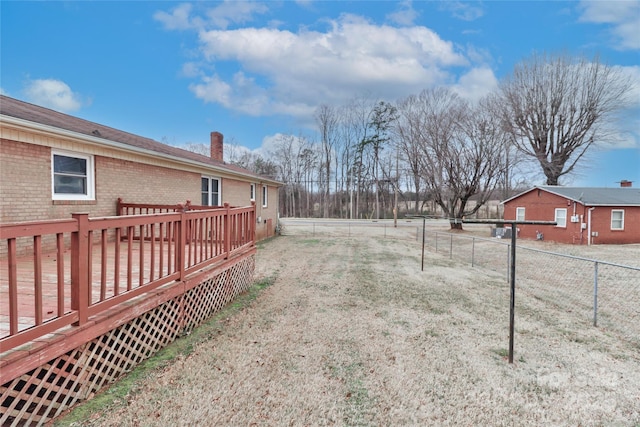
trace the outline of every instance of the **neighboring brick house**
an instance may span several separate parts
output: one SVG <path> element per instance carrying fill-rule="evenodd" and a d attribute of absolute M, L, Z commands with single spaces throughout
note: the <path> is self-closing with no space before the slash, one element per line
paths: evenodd
<path fill-rule="evenodd" d="M 272 235 L 276 225 L 279 182 L 223 161 L 223 135 L 217 132 L 211 132 L 211 157 L 190 152 L 149 139 L 4 96 L 0 96 L 0 223 L 49 219 L 70 218 L 72 212 L 88 212 L 92 217 L 116 215 L 116 202 L 118 198 L 129 203 L 160 204 L 183 204 L 188 200 L 195 205 L 221 206 L 226 202 L 233 206 L 248 206 L 255 200 L 259 222 L 256 233 L 258 238 Z"/>
<path fill-rule="evenodd" d="M 631 181 L 621 181 L 621 187 L 612 188 L 537 186 L 504 201 L 504 220 L 530 220 L 557 221 L 557 226 L 518 225 L 518 237 L 531 239 L 542 238 L 549 241 L 572 244 L 623 244 L 640 243 L 640 189 L 631 187 Z"/>

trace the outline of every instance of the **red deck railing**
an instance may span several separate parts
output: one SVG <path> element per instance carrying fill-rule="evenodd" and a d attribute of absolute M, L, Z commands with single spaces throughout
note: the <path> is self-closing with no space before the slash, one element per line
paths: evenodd
<path fill-rule="evenodd" d="M 83 325 L 92 318 L 115 306 L 173 281 L 184 280 L 191 273 L 255 246 L 255 205 L 233 209 L 226 203 L 222 208 L 193 210 L 157 211 L 147 214 L 132 210 L 122 216 L 95 218 L 89 218 L 87 214 L 73 214 L 72 219 L 5 224 L 0 229 L 0 238 L 7 243 L 6 259 L 2 259 L 0 274 L 0 294 L 9 296 L 0 300 L 0 322 L 9 324 L 8 331 L 0 332 L 0 353 L 70 325 Z M 25 257 L 19 247 L 31 249 Z M 42 248 L 55 248 L 51 253 Z M 35 313 L 31 317 L 24 313 Z"/>

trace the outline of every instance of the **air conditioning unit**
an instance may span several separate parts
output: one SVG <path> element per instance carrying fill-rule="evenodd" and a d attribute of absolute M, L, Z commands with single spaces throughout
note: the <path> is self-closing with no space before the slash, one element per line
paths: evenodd
<path fill-rule="evenodd" d="M 578 223 L 579 221 L 579 215 L 572 215 L 570 219 L 571 223 Z"/>

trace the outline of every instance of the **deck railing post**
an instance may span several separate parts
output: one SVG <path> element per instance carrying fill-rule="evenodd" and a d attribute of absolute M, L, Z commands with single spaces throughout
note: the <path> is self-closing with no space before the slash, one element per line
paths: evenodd
<path fill-rule="evenodd" d="M 75 213 L 71 216 L 76 220 L 78 229 L 71 234 L 71 309 L 78 312 L 78 320 L 75 324 L 76 326 L 83 325 L 88 319 L 89 289 L 90 284 L 88 275 L 89 267 L 89 246 L 88 213 Z"/>
<path fill-rule="evenodd" d="M 225 259 L 229 259 L 231 248 L 231 224 L 230 211 L 230 207 L 229 203 L 224 203 L 225 214 L 224 221 L 224 243 Z"/>
<path fill-rule="evenodd" d="M 250 234 L 251 238 L 252 246 L 255 246 L 256 240 L 256 210 L 257 212 L 256 206 L 256 202 L 252 200 L 251 204 L 252 208 L 250 216 L 250 228 L 251 230 Z"/>
<path fill-rule="evenodd" d="M 187 214 L 185 210 L 180 210 L 180 223 L 178 229 L 177 245 L 176 249 L 177 253 L 177 267 L 179 270 L 180 280 L 183 281 L 185 280 L 185 257 L 187 241 Z"/>

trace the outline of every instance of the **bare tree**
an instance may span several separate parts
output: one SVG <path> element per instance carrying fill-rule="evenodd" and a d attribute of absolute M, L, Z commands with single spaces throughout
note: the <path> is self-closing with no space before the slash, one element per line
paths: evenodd
<path fill-rule="evenodd" d="M 399 126 L 412 126 L 411 132 L 419 143 L 421 155 L 421 175 L 435 201 L 449 220 L 452 229 L 462 229 L 462 217 L 474 214 L 488 199 L 503 175 L 504 165 L 501 154 L 506 135 L 499 119 L 495 117 L 483 103 L 474 109 L 449 89 L 442 87 L 423 91 L 413 102 L 416 114 L 410 115 L 410 124 L 403 120 Z M 477 196 L 477 203 L 469 207 L 468 202 L 472 196 Z"/>
<path fill-rule="evenodd" d="M 616 113 L 628 105 L 628 94 L 632 86 L 630 79 L 621 74 L 621 70 L 601 64 L 596 56 L 592 61 L 582 57 L 574 58 L 565 54 L 557 55 L 542 54 L 533 56 L 515 66 L 513 74 L 501 83 L 502 115 L 518 149 L 537 160 L 547 179 L 547 185 L 557 185 L 561 176 L 571 173 L 590 147 L 611 137 L 610 128 Z"/>
<path fill-rule="evenodd" d="M 421 114 L 420 97 L 412 95 L 398 103 L 398 119 L 394 128 L 399 150 L 402 152 L 409 174 L 410 182 L 412 182 L 415 193 L 415 202 L 414 209 L 416 213 L 419 211 L 420 195 L 422 188 L 421 163 L 421 155 L 420 140 Z"/>
<path fill-rule="evenodd" d="M 370 116 L 370 120 L 369 124 L 370 130 L 369 135 L 360 142 L 363 147 L 370 146 L 373 150 L 373 171 L 375 183 L 375 215 L 376 219 L 380 219 L 379 204 L 379 195 L 380 191 L 379 184 L 379 164 L 380 152 L 384 146 L 390 139 L 390 130 L 394 122 L 397 118 L 397 111 L 396 107 L 384 101 L 379 101 L 374 107 Z"/>
<path fill-rule="evenodd" d="M 276 166 L 278 170 L 278 174 L 277 178 L 284 184 L 280 195 L 284 197 L 280 210 L 285 216 L 295 216 L 295 178 L 294 173 L 296 152 L 295 154 L 296 138 L 292 135 L 279 134 L 273 144 L 273 149 L 268 152 L 268 157 Z"/>
<path fill-rule="evenodd" d="M 320 131 L 322 149 L 323 157 L 320 172 L 323 178 L 322 181 L 324 198 L 323 215 L 325 218 L 329 217 L 330 206 L 330 195 L 331 167 L 333 156 L 333 150 L 338 134 L 338 115 L 335 108 L 325 104 L 321 104 L 317 109 L 315 114 L 315 118 Z"/>

